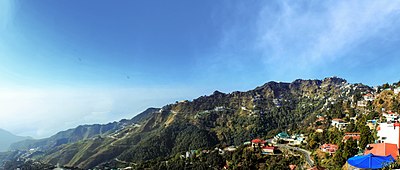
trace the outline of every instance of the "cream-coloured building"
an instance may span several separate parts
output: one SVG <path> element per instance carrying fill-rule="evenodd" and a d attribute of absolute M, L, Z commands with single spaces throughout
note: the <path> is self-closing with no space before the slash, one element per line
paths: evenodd
<path fill-rule="evenodd" d="M 377 130 L 378 130 L 377 137 L 378 135 L 378 142 L 381 143 L 389 143 L 396 144 L 399 148 L 400 140 L 400 123 L 380 123 Z"/>

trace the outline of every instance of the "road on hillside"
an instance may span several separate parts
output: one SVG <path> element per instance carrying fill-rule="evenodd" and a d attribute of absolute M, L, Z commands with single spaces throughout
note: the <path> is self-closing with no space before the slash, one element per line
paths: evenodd
<path fill-rule="evenodd" d="M 293 150 L 301 152 L 304 156 L 308 165 L 311 167 L 315 166 L 314 165 L 314 161 L 312 160 L 311 160 L 310 156 L 311 152 L 307 150 L 301 148 L 295 147 L 290 146 L 282 144 L 276 144 L 276 146 L 284 148 Z"/>

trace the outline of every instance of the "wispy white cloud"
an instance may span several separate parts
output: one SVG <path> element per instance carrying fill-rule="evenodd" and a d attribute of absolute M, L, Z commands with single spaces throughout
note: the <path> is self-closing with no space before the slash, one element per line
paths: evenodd
<path fill-rule="evenodd" d="M 288 74 L 288 72 L 296 72 L 296 77 L 299 72 L 312 72 L 328 63 L 339 60 L 347 54 L 345 53 L 360 44 L 379 34 L 385 34 L 385 30 L 399 24 L 397 18 L 400 18 L 400 1 L 392 1 L 388 0 L 376 1 L 361 1 L 280 1 L 274 4 L 269 2 L 265 4 L 263 9 L 260 13 L 258 21 L 258 38 L 255 45 L 258 50 L 262 51 L 262 57 L 265 63 L 283 74 Z M 273 63 L 277 65 L 270 65 Z"/>
<path fill-rule="evenodd" d="M 10 0 L 4 0 L 0 1 L 0 30 L 6 28 L 9 23 L 10 22 L 12 18 L 13 8 L 14 1 Z"/>
<path fill-rule="evenodd" d="M 124 118 L 130 118 L 149 107 L 160 107 L 176 100 L 187 99 L 193 89 L 175 88 L 144 88 L 110 89 L 62 88 L 55 89 L 47 88 L 43 89 L 37 88 L 21 88 L 17 89 L 3 88 L 0 91 L 0 127 L 21 135 L 28 135 L 39 138 L 51 135 L 59 131 L 74 127 L 83 124 L 106 123 Z"/>

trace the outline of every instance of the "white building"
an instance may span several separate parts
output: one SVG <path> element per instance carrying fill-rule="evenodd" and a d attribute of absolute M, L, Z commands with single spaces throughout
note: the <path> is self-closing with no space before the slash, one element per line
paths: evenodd
<path fill-rule="evenodd" d="M 398 120 L 398 116 L 400 116 L 398 114 L 391 111 L 387 111 L 389 112 L 383 112 L 382 116 L 383 115 L 385 117 L 387 121 L 390 121 L 395 122 L 393 121 Z"/>
<path fill-rule="evenodd" d="M 304 140 L 305 142 L 305 138 L 304 137 L 300 137 L 293 139 L 293 138 L 286 141 L 290 142 L 287 144 L 294 146 L 300 145 L 303 144 Z"/>
<path fill-rule="evenodd" d="M 219 107 L 215 107 L 214 110 L 215 111 L 224 111 L 226 108 L 223 106 L 217 106 Z"/>
<path fill-rule="evenodd" d="M 377 130 L 378 130 L 377 137 L 378 135 L 378 142 L 381 143 L 391 143 L 396 144 L 399 148 L 400 140 L 400 123 L 380 123 Z"/>
<path fill-rule="evenodd" d="M 363 96 L 363 97 L 365 101 L 372 101 L 376 98 L 370 93 L 368 93 Z"/>
<path fill-rule="evenodd" d="M 376 87 L 373 87 L 374 92 L 377 92 L 378 90 L 378 86 L 374 86 Z"/>
<path fill-rule="evenodd" d="M 400 87 L 398 87 L 394 89 L 394 94 L 397 95 L 400 91 Z"/>
<path fill-rule="evenodd" d="M 225 148 L 224 147 L 224 151 L 232 152 L 237 150 L 238 149 L 234 146 L 230 146 Z"/>
<path fill-rule="evenodd" d="M 346 127 L 349 123 L 346 123 L 344 120 L 340 119 L 332 119 L 331 125 L 334 126 L 340 130 Z"/>

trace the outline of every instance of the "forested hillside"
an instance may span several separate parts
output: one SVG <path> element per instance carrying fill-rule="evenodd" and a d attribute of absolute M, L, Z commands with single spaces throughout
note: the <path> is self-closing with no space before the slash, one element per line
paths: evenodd
<path fill-rule="evenodd" d="M 60 133 L 50 138 L 31 143 L 27 142 L 13 145 L 14 149 L 22 149 L 37 148 L 42 154 L 35 159 L 50 164 L 58 164 L 83 168 L 90 168 L 114 161 L 137 163 L 141 162 L 167 159 L 172 156 L 194 149 L 212 149 L 216 147 L 238 146 L 255 138 L 270 138 L 282 131 L 307 132 L 309 127 L 316 119 L 317 115 L 326 114 L 332 118 L 345 116 L 342 107 L 342 103 L 350 103 L 357 100 L 361 93 L 367 93 L 371 88 L 361 84 L 351 84 L 340 78 L 333 77 L 322 80 L 296 80 L 291 83 L 270 82 L 245 92 L 224 93 L 217 91 L 208 96 L 202 96 L 191 101 L 184 101 L 164 106 L 162 109 L 152 109 L 130 120 L 126 120 L 105 125 L 97 125 L 83 126 Z"/>

